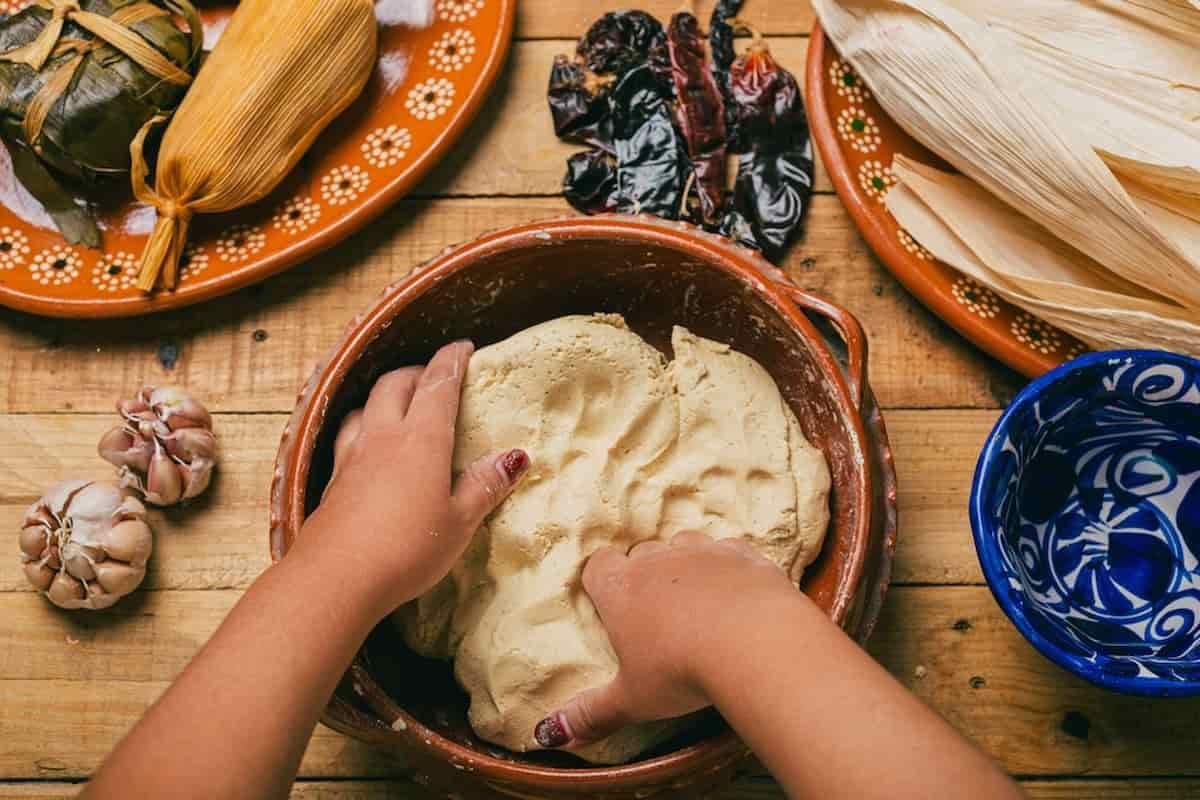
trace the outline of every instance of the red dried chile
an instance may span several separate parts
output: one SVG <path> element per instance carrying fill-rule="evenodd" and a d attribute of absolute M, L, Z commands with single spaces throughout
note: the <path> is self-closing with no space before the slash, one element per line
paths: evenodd
<path fill-rule="evenodd" d="M 723 211 L 726 177 L 726 133 L 724 103 L 721 92 L 709 68 L 705 51 L 705 41 L 696 18 L 692 13 L 680 12 L 672 16 L 667 36 L 675 94 L 673 113 L 675 126 L 682 134 L 694 174 L 699 204 L 699 221 L 708 226 L 717 225 Z"/>

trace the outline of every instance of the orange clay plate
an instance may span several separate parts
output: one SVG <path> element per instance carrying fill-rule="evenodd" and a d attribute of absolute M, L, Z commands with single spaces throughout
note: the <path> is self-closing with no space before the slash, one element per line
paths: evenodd
<path fill-rule="evenodd" d="M 1035 377 L 1086 351 L 1086 346 L 1075 338 L 999 298 L 994 292 L 937 260 L 894 220 L 882 199 L 895 180 L 890 167 L 896 152 L 947 170 L 949 166 L 908 135 L 886 115 L 864 83 L 839 55 L 817 24 L 811 37 L 806 70 L 806 95 L 812 135 L 835 188 L 865 239 L 894 276 L 935 314 L 985 351 L 1028 377 Z"/>
<path fill-rule="evenodd" d="M 81 318 L 129 316 L 175 308 L 225 294 L 297 264 L 350 235 L 415 186 L 465 129 L 497 76 L 511 41 L 516 0 L 430 0 L 429 25 L 414 24 L 413 0 L 379 0 L 380 56 L 375 72 L 362 97 L 329 127 L 295 170 L 271 196 L 257 204 L 225 215 L 195 218 L 177 290 L 146 295 L 134 287 L 140 254 L 155 214 L 117 186 L 112 197 L 95 198 L 103 239 L 102 251 L 68 245 L 33 198 L 14 180 L 7 152 L 0 147 L 0 304 L 42 315 Z M 213 46 L 236 3 L 209 3 L 203 10 L 207 48 Z M 0 13 L 11 13 L 30 4 L 30 0 L 0 0 Z"/>

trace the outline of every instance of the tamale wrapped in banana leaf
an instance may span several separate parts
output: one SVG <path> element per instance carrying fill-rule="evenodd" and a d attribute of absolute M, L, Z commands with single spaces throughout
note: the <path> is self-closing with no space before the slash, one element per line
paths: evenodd
<path fill-rule="evenodd" d="M 242 0 L 165 132 L 158 155 L 153 188 L 148 183 L 148 166 L 140 155 L 141 139 L 134 142 L 133 189 L 139 200 L 156 207 L 159 218 L 143 253 L 138 286 L 148 292 L 157 285 L 173 288 L 192 215 L 229 211 L 261 200 L 284 179 L 326 126 L 361 94 L 377 61 L 378 33 L 373 0 Z"/>
<path fill-rule="evenodd" d="M 11 154 L 16 176 L 45 207 L 66 238 L 73 243 L 100 246 L 99 231 L 87 212 L 76 203 L 71 188 L 90 190 L 108 178 L 127 175 L 131 166 L 130 145 L 147 121 L 168 113 L 178 105 L 191 82 L 201 52 L 203 31 L 196 10 L 187 0 L 41 0 L 0 22 L 0 131 Z M 189 30 L 181 30 L 173 16 L 181 18 Z"/>

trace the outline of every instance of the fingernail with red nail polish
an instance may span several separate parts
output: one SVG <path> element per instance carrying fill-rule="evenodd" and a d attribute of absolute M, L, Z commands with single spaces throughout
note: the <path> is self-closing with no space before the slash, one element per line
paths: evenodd
<path fill-rule="evenodd" d="M 529 458 L 526 452 L 520 449 L 514 449 L 503 455 L 499 460 L 499 466 L 501 470 L 510 482 L 514 482 L 528 469 L 529 463 Z"/>
<path fill-rule="evenodd" d="M 546 748 L 557 748 L 568 744 L 572 738 L 565 719 L 560 712 L 540 721 L 535 728 L 534 736 L 539 745 Z"/>

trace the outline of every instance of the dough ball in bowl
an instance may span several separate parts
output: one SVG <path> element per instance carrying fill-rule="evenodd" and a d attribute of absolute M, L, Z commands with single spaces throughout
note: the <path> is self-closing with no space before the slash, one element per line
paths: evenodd
<path fill-rule="evenodd" d="M 828 522 L 829 473 L 823 456 L 807 440 L 768 372 L 744 354 L 675 326 L 671 361 L 627 327 L 620 315 L 569 316 L 542 323 L 475 353 L 465 377 L 453 465 L 459 472 L 488 453 L 523 447 L 533 460 L 530 473 L 477 532 L 466 555 L 442 584 L 395 615 L 407 643 L 422 656 L 454 660 L 455 677 L 471 698 L 469 718 L 473 730 L 485 740 L 521 753 L 538 747 L 532 736 L 536 723 L 580 692 L 614 679 L 619 665 L 593 606 L 580 586 L 586 558 L 602 546 L 629 548 L 641 541 L 666 539 L 683 530 L 698 530 L 716 538 L 744 538 L 797 580 L 819 551 Z M 671 737 L 683 723 L 636 724 L 577 752 L 593 763 L 623 763 Z"/>

